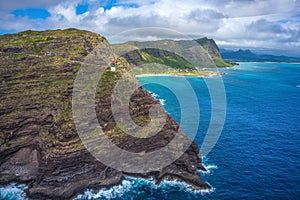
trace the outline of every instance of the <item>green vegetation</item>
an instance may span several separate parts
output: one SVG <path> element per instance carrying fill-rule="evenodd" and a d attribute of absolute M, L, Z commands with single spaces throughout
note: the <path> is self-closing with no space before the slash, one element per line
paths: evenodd
<path fill-rule="evenodd" d="M 205 71 L 198 71 L 195 66 L 194 66 L 189 62 L 185 59 L 179 56 L 172 52 L 165 51 L 160 49 L 155 49 L 152 48 L 148 49 L 135 50 L 124 55 L 128 62 L 131 63 L 138 67 L 133 68 L 134 75 L 153 74 L 166 74 L 170 75 L 189 76 L 203 76 L 207 74 Z M 207 66 L 209 65 L 204 65 Z"/>
<path fill-rule="evenodd" d="M 194 70 L 176 69 L 172 68 L 159 64 L 146 64 L 142 66 L 144 67 L 139 68 L 135 68 L 133 69 L 133 73 L 138 76 L 141 75 L 161 75 L 180 76 L 185 76 L 202 77 L 216 75 L 221 74 L 215 71 L 205 70 Z"/>
<path fill-rule="evenodd" d="M 189 70 L 195 70 L 195 67 L 190 63 L 188 61 L 172 52 L 164 51 L 160 49 L 145 49 L 141 50 L 142 61 L 136 63 L 136 65 L 144 63 L 155 63 L 162 64 L 172 67 L 170 68 Z"/>
<path fill-rule="evenodd" d="M 0 120 L 0 125 L 2 128 L 0 136 L 0 143 L 5 142 L 5 148 L 13 148 L 26 139 L 44 141 L 47 148 L 47 154 L 68 146 L 69 149 L 75 148 L 80 143 L 79 139 L 73 140 L 71 144 L 65 143 L 65 136 L 72 138 L 75 134 L 72 116 L 71 94 L 72 94 L 74 80 L 83 60 L 85 54 L 87 55 L 91 47 L 95 47 L 100 43 L 106 40 L 99 35 L 90 32 L 73 29 L 66 30 L 46 31 L 41 32 L 35 31 L 27 31 L 16 34 L 9 34 L 0 36 L 0 73 L 2 78 L 0 88 L 0 109 L 2 116 L 5 120 Z M 27 136 L 32 134 L 32 138 Z M 14 138 L 14 142 L 9 139 Z"/>
<path fill-rule="evenodd" d="M 193 41 L 176 41 L 168 40 L 141 42 L 129 42 L 122 44 L 115 45 L 118 50 L 125 52 L 130 51 L 122 56 L 130 63 L 136 66 L 133 70 L 136 75 L 149 74 L 168 74 L 172 75 L 195 76 L 202 76 L 206 74 L 211 74 L 211 72 L 204 72 L 201 68 L 232 67 L 231 64 L 224 61 L 221 56 L 218 47 L 212 39 L 203 38 Z M 184 55 L 190 58 L 191 62 L 180 56 L 174 52 L 184 52 Z M 160 48 L 138 48 L 144 46 L 156 46 Z M 173 49 L 173 52 L 162 49 Z"/>
<path fill-rule="evenodd" d="M 233 67 L 233 65 L 224 61 L 221 56 L 220 51 L 217 45 L 213 39 L 209 39 L 205 37 L 200 39 L 194 40 L 197 42 L 206 50 L 213 60 L 216 66 L 219 67 Z"/>
<path fill-rule="evenodd" d="M 217 67 L 232 67 L 233 65 L 224 61 L 223 59 L 219 57 L 215 57 L 214 59 L 214 63 L 215 63 Z"/>
<path fill-rule="evenodd" d="M 0 152 L 4 171 L 0 176 L 0 183 L 13 182 L 28 182 L 28 196 L 34 199 L 41 199 L 51 197 L 58 199 L 71 199 L 75 194 L 83 189 L 96 186 L 107 187 L 120 183 L 125 175 L 121 172 L 105 166 L 89 153 L 79 137 L 73 120 L 72 105 L 72 95 L 74 82 L 80 68 L 84 68 L 88 65 L 95 67 L 95 63 L 84 64 L 85 57 L 99 45 L 107 48 L 108 42 L 101 36 L 94 33 L 72 29 L 63 30 L 36 32 L 38 31 L 28 31 L 0 36 L 0 72 L 1 76 L 0 89 L 0 114 L 1 118 L 0 123 Z M 115 59 L 117 68 L 116 72 L 107 71 L 103 72 L 96 90 L 95 105 L 91 105 L 89 101 L 85 98 L 88 93 L 87 89 L 89 85 L 81 86 L 78 99 L 82 104 L 83 110 L 86 102 L 95 108 L 99 124 L 106 135 L 115 143 L 126 150 L 138 153 L 145 151 L 142 147 L 146 147 L 147 152 L 160 148 L 178 134 L 183 139 L 188 139 L 179 128 L 178 124 L 169 116 L 163 130 L 150 140 L 136 139 L 126 134 L 116 125 L 111 109 L 111 94 L 120 77 L 131 69 L 129 64 L 123 57 Z M 133 121 L 142 126 L 149 123 L 149 110 L 155 104 L 159 105 L 159 101 L 153 99 L 149 93 L 142 88 L 138 88 L 130 98 L 129 111 Z M 150 65 L 154 62 L 163 65 L 169 65 L 176 73 L 189 74 L 195 73 L 194 68 L 183 59 L 162 51 L 156 56 L 146 51 L 140 54 Z M 199 151 L 196 145 L 192 145 L 174 167 L 185 164 L 184 168 L 167 168 L 164 173 L 176 177 L 190 173 L 190 183 L 200 177 L 196 176 L 196 168 L 189 167 L 201 164 L 201 159 L 195 152 Z M 94 144 L 95 140 L 94 136 L 98 135 L 100 129 L 89 129 L 86 133 L 88 141 Z M 99 153 L 105 153 L 111 143 L 96 144 L 95 150 Z M 109 61 L 113 56 L 104 48 L 94 53 L 108 56 Z M 100 74 L 91 72 L 86 79 L 93 79 Z M 35 155 L 22 152 L 25 148 L 36 151 Z M 127 93 L 126 86 L 121 85 L 120 95 Z M 86 127 L 92 127 L 91 123 L 83 120 L 82 125 Z M 137 83 L 136 77 L 132 74 L 128 81 Z M 140 137 L 147 137 L 147 132 L 139 131 Z M 196 186 L 210 187 L 201 182 Z M 97 67 L 106 67 L 96 63 Z M 80 113 L 85 116 L 90 113 Z M 195 169 L 192 172 L 185 169 Z M 20 166 L 22 173 L 18 172 Z"/>
<path fill-rule="evenodd" d="M 72 119 L 71 93 L 72 93 L 74 80 L 85 56 L 100 43 L 106 42 L 105 38 L 90 32 L 73 29 L 66 30 L 46 31 L 41 32 L 35 31 L 27 31 L 16 34 L 9 34 L 0 36 L 0 73 L 2 77 L 0 101 L 0 109 L 2 116 L 5 120 L 0 121 L 0 125 L 5 128 L 1 129 L 0 142 L 5 143 L 6 148 L 12 148 L 19 143 L 8 141 L 12 138 L 18 138 L 19 142 L 31 138 L 27 135 L 32 134 L 39 140 L 45 141 L 45 143 L 49 148 L 49 154 L 64 147 L 65 137 L 70 138 L 74 136 L 74 125 Z M 174 53 L 152 48 L 129 52 L 125 60 L 121 58 L 117 60 L 117 72 L 105 72 L 101 78 L 103 84 L 99 84 L 98 91 L 96 98 L 98 112 L 104 116 L 110 116 L 108 109 L 105 107 L 110 100 L 110 93 L 116 82 L 123 72 L 130 70 L 129 66 L 126 60 L 138 66 L 132 70 L 136 75 L 147 74 L 163 74 L 185 76 L 210 76 L 217 73 L 198 69 L 186 60 Z M 133 116 L 134 121 L 141 125 L 146 124 L 148 120 L 144 112 Z M 72 144 L 66 143 L 71 148 L 78 146 L 80 140 L 75 140 Z M 214 60 L 219 65 L 224 65 L 222 58 Z M 46 123 L 43 127 L 48 126 L 52 128 L 41 129 L 41 123 Z M 23 122 L 26 129 L 18 128 L 11 129 L 13 127 L 22 127 Z M 136 105 L 132 105 L 132 109 L 136 109 Z M 111 122 L 111 130 L 115 125 Z M 115 134 L 120 131 L 111 131 Z M 50 137 L 52 142 L 48 142 Z M 144 105 L 145 108 L 150 105 Z"/>

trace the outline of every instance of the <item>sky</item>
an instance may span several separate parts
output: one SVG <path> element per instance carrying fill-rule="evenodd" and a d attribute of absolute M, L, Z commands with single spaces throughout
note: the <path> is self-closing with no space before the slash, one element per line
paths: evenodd
<path fill-rule="evenodd" d="M 196 39 L 204 36 L 214 39 L 220 47 L 230 49 L 250 49 L 260 53 L 282 54 L 300 57 L 300 0 L 114 0 L 110 1 L 106 0 L 17 0 L 4 1 L 0 1 L 0 34 L 14 33 L 26 30 L 38 30 L 57 29 L 76 28 L 83 29 L 98 33 L 109 39 L 115 35 L 132 29 L 148 27 L 154 27 L 165 28 L 169 30 L 178 32 L 190 38 Z M 157 33 L 153 39 L 160 39 L 166 37 Z"/>

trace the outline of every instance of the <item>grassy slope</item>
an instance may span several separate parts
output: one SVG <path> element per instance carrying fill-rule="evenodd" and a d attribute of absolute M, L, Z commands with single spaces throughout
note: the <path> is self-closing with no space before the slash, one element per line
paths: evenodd
<path fill-rule="evenodd" d="M 128 51 L 132 49 L 129 53 L 125 53 L 124 57 L 126 58 L 128 62 L 137 66 L 134 71 L 136 75 L 145 74 L 168 74 L 192 76 L 202 76 L 212 72 L 201 70 L 196 70 L 203 68 L 226 67 L 231 67 L 232 65 L 224 61 L 221 56 L 218 47 L 212 39 L 203 38 L 198 40 L 194 43 L 190 41 L 176 41 L 168 40 L 141 42 L 128 42 L 123 44 L 119 44 L 117 48 L 121 48 Z M 188 52 L 195 54 L 197 50 L 197 59 L 193 61 L 195 65 L 192 64 L 182 57 L 172 52 L 181 52 L 183 49 Z M 164 49 L 173 49 L 173 51 L 171 52 L 156 48 L 157 46 Z M 199 49 L 198 45 L 200 45 L 204 48 Z M 135 48 L 139 48 L 138 50 Z"/>
<path fill-rule="evenodd" d="M 221 56 L 219 49 L 217 45 L 213 39 L 209 39 L 205 37 L 203 38 L 195 40 L 205 49 L 206 49 L 213 60 L 216 66 L 219 67 L 232 67 L 232 65 L 231 64 L 224 61 Z"/>
<path fill-rule="evenodd" d="M 64 137 L 72 137 L 76 134 L 69 131 L 75 127 L 72 121 L 72 108 L 70 95 L 73 87 L 74 78 L 81 65 L 84 55 L 87 55 L 89 49 L 106 40 L 99 35 L 90 32 L 73 29 L 62 30 L 38 32 L 34 31 L 27 31 L 16 34 L 0 36 L 0 62 L 1 66 L 0 70 L 1 78 L 0 113 L 5 120 L 1 120 L 0 125 L 0 142 L 8 146 L 14 146 L 28 139 L 28 134 L 32 134 L 33 130 L 37 130 L 36 139 L 44 141 L 49 155 L 61 149 L 73 148 L 77 148 L 80 142 L 79 140 L 73 140 L 64 144 Z M 18 133 L 18 124 L 23 123 L 27 124 L 30 120 L 35 121 L 41 121 L 48 117 L 53 118 L 54 122 L 50 129 L 54 132 L 60 132 L 60 135 L 51 134 L 46 124 L 43 128 L 38 125 L 28 125 L 28 133 L 25 131 Z M 17 127 L 12 136 L 10 127 Z M 12 137 L 21 138 L 7 142 Z"/>

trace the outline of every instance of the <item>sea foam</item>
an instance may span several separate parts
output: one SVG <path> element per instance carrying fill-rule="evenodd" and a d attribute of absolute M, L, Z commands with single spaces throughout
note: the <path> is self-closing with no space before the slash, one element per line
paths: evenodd
<path fill-rule="evenodd" d="M 199 173 L 204 174 L 212 175 L 215 169 L 218 169 L 218 166 L 216 165 L 211 164 L 207 165 L 203 164 L 203 165 L 207 171 L 199 170 L 198 171 Z"/>
<path fill-rule="evenodd" d="M 27 200 L 26 195 L 24 191 L 27 187 L 27 186 L 23 184 L 19 185 L 18 185 L 14 183 L 4 187 L 0 187 L 0 199 L 7 200 Z"/>
<path fill-rule="evenodd" d="M 214 164 L 207 164 L 208 162 L 208 158 L 205 156 L 203 156 L 202 159 L 203 165 L 207 171 L 199 170 L 197 172 L 203 175 L 212 175 L 214 171 L 214 170 L 218 169 L 218 166 Z"/>
<path fill-rule="evenodd" d="M 159 98 L 159 95 L 153 92 L 149 91 L 149 92 L 153 98 L 157 99 L 157 101 L 158 99 L 160 103 L 163 107 L 166 103 L 166 100 L 164 99 Z"/>
<path fill-rule="evenodd" d="M 113 187 L 109 189 L 102 189 L 97 192 L 92 190 L 88 190 L 83 194 L 78 195 L 74 200 L 87 200 L 110 199 L 134 199 L 143 197 L 147 196 L 151 196 L 154 194 L 160 195 L 161 194 L 166 194 L 172 192 L 185 192 L 191 195 L 204 195 L 210 193 L 214 191 L 214 189 L 196 190 L 192 189 L 191 186 L 186 183 L 175 180 L 166 180 L 162 181 L 159 185 L 156 185 L 154 180 L 150 178 L 150 179 L 139 178 L 131 177 L 127 176 L 120 185 Z"/>
<path fill-rule="evenodd" d="M 131 182 L 127 180 L 123 180 L 121 185 L 115 186 L 109 189 L 102 189 L 95 193 L 93 190 L 88 190 L 83 194 L 78 195 L 74 200 L 86 200 L 103 199 L 114 199 L 122 197 L 124 193 L 125 193 L 131 190 L 132 186 L 133 186 Z"/>

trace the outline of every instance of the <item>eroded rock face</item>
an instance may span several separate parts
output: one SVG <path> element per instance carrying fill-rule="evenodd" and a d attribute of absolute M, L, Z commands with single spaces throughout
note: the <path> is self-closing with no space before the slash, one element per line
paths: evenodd
<path fill-rule="evenodd" d="M 37 177 L 36 176 L 39 166 L 39 158 L 38 152 L 36 149 L 28 148 L 22 148 L 14 154 L 5 162 L 1 165 L 1 172 L 4 174 L 12 174 L 18 176 L 23 181 L 27 181 Z"/>
<path fill-rule="evenodd" d="M 69 199 L 89 188 L 109 187 L 120 183 L 127 173 L 107 167 L 92 156 L 82 143 L 76 131 L 72 115 L 71 103 L 74 80 L 84 58 L 100 43 L 108 43 L 103 37 L 93 33 L 72 29 L 65 30 L 37 32 L 28 31 L 13 35 L 0 36 L 0 73 L 1 77 L 0 106 L 0 181 L 2 185 L 12 182 L 26 183 L 28 187 L 26 194 L 33 199 Z M 115 144 L 129 151 L 135 152 L 154 151 L 168 144 L 177 133 L 183 134 L 178 124 L 169 115 L 163 130 L 153 137 L 146 139 L 136 139 L 131 136 L 122 134 L 116 129 L 116 125 L 110 109 L 111 91 L 120 74 L 116 73 L 112 78 L 109 73 L 103 83 L 99 85 L 98 92 L 96 98 L 96 108 L 98 121 Z M 197 169 L 205 170 L 202 164 L 197 145 L 193 142 L 183 155 L 172 164 L 159 171 L 155 171 L 145 174 L 130 173 L 129 175 L 143 177 L 153 177 L 158 183 L 165 178 L 183 180 L 198 188 L 210 188 L 210 186 L 201 180 L 196 174 Z M 130 105 L 130 112 L 136 122 L 142 126 L 147 123 L 150 107 L 159 102 L 150 96 L 148 92 L 141 88 L 133 94 Z M 125 60 L 121 58 L 117 61 L 126 70 L 129 66 Z"/>

